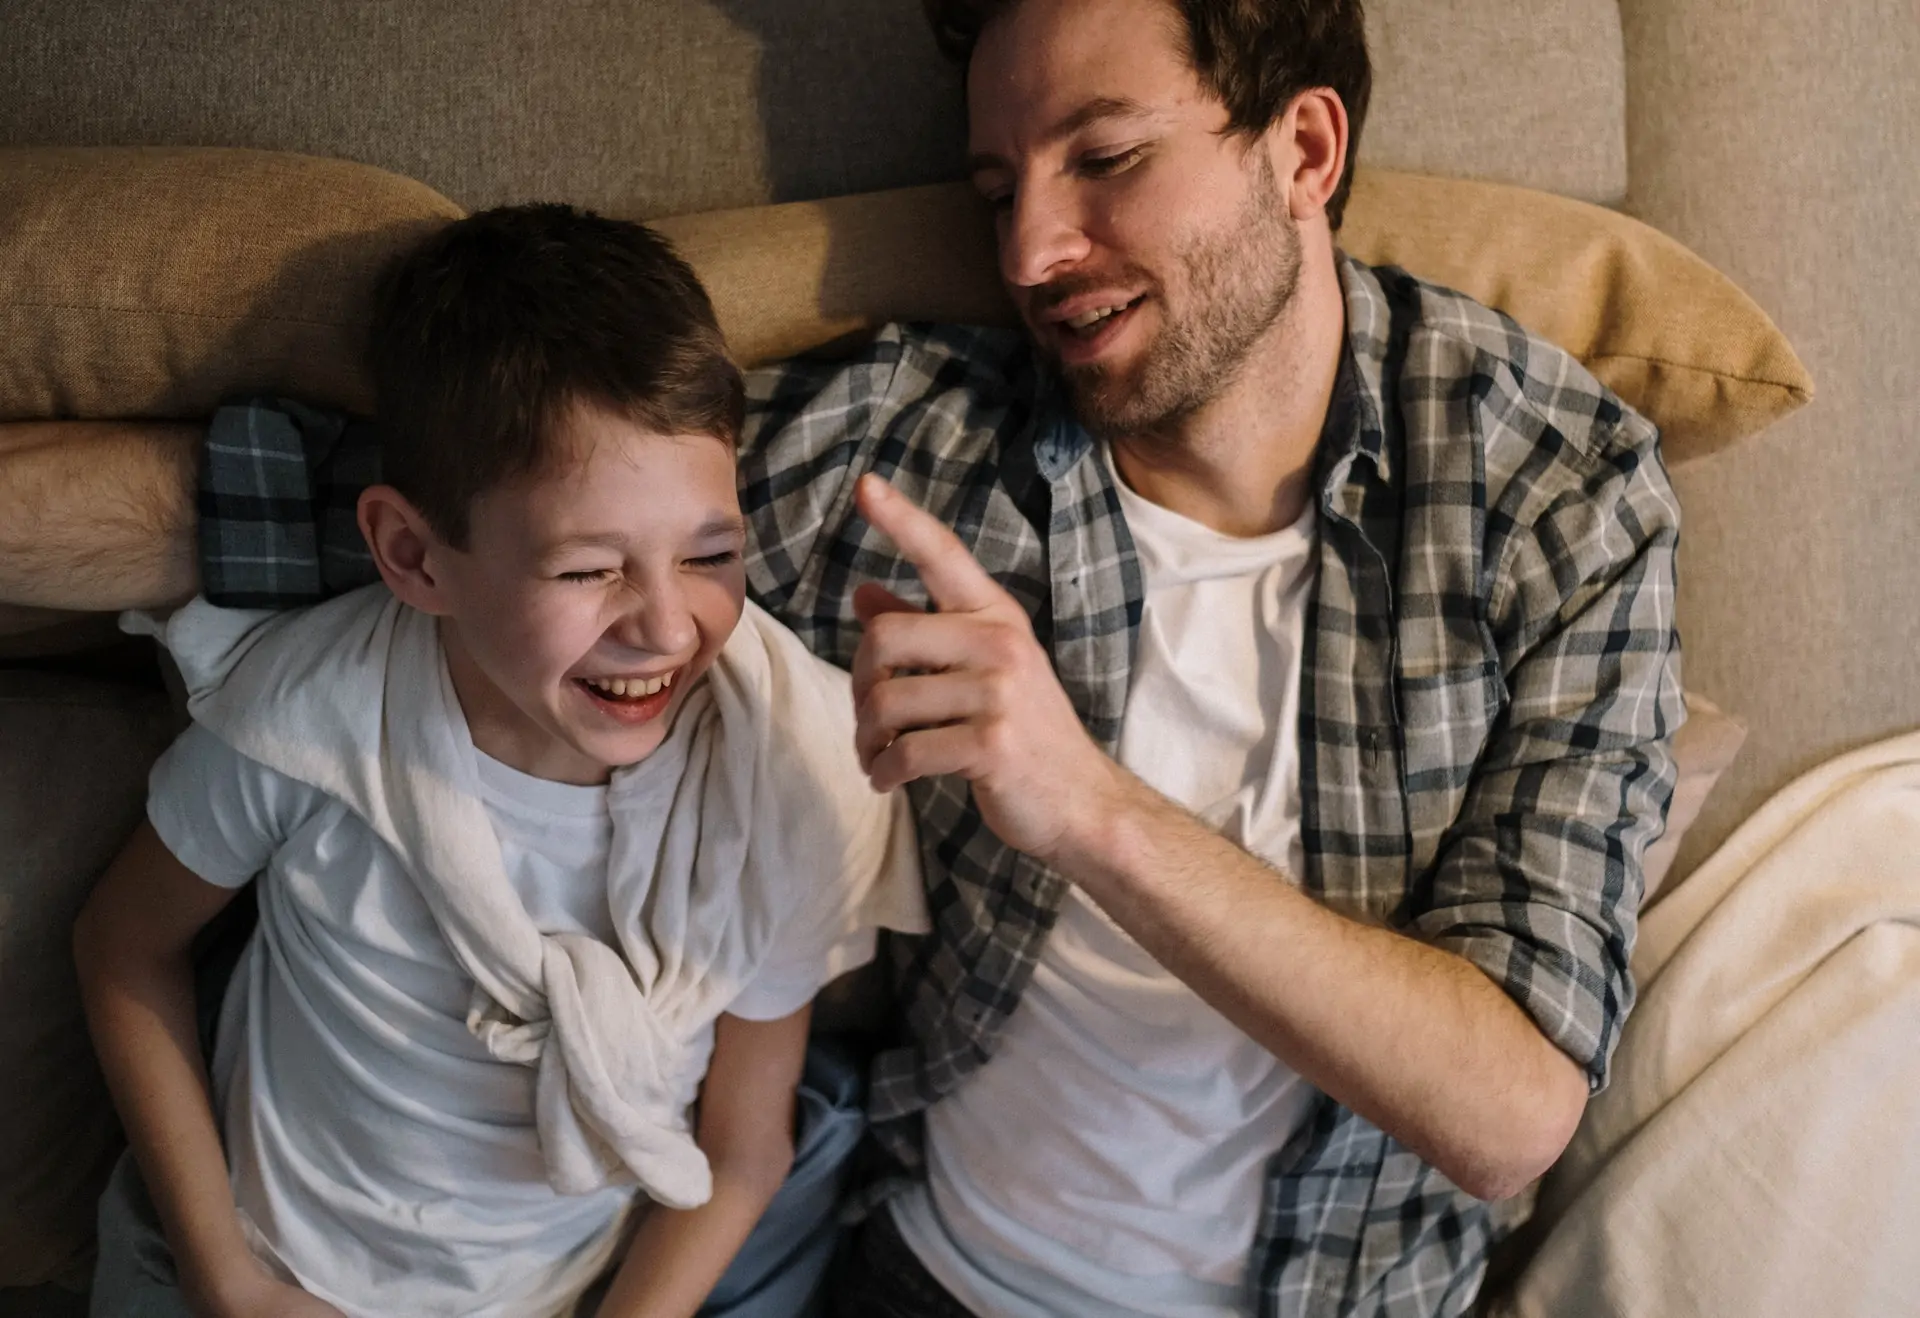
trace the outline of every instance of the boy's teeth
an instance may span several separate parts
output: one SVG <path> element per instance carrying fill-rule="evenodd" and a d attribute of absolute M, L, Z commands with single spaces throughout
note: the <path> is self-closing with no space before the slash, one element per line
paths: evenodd
<path fill-rule="evenodd" d="M 673 674 L 669 673 L 661 677 L 652 679 L 630 679 L 622 678 L 600 679 L 586 679 L 587 684 L 595 689 L 616 697 L 642 697 L 654 695 L 671 685 Z"/>

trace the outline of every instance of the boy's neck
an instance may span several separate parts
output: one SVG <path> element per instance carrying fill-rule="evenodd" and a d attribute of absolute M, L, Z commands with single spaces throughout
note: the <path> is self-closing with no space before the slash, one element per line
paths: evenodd
<path fill-rule="evenodd" d="M 531 777 L 580 786 L 603 786 L 611 779 L 612 767 L 593 761 L 537 725 L 499 690 L 474 660 L 461 637 L 456 619 L 444 616 L 436 620 L 448 674 L 474 746 L 493 759 Z"/>

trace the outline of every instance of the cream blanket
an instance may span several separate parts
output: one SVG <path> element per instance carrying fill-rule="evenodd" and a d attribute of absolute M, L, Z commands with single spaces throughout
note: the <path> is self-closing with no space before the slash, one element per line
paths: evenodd
<path fill-rule="evenodd" d="M 835 812 L 821 809 L 825 776 L 852 772 L 851 713 L 843 675 L 826 669 L 787 631 L 751 605 L 706 679 L 687 694 L 664 744 L 644 761 L 616 772 L 624 788 L 616 796 L 607 894 L 621 945 L 539 931 L 510 885 L 479 790 L 467 726 L 447 676 L 434 623 L 376 585 L 297 614 L 226 611 L 196 600 L 160 629 L 186 680 L 191 716 L 239 752 L 346 802 L 402 860 L 462 967 L 477 982 L 467 1025 L 496 1058 L 537 1068 L 536 1122 L 552 1186 L 568 1194 L 634 1181 L 659 1203 L 691 1208 L 711 1196 L 710 1168 L 692 1136 L 687 1107 L 706 1057 L 692 1045 L 752 976 L 799 904 L 833 898 L 822 886 L 855 883 L 887 868 L 875 856 L 891 839 L 842 836 Z"/>
<path fill-rule="evenodd" d="M 1644 991 L 1615 1060 L 1611 1087 L 1593 1102 L 1571 1148 L 1543 1185 L 1537 1222 L 1550 1223 L 1538 1252 L 1495 1312 L 1533 1317 L 1735 1315 L 1739 1318 L 1872 1318 L 1920 1311 L 1920 732 L 1842 757 L 1800 779 L 1769 802 L 1703 866 L 1644 916 L 1633 964 Z"/>

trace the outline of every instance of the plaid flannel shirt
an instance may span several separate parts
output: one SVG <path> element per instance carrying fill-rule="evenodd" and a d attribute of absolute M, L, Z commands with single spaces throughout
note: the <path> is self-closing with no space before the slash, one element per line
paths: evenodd
<path fill-rule="evenodd" d="M 1342 257 L 1349 344 L 1317 460 L 1319 572 L 1307 623 L 1299 733 L 1306 889 L 1333 907 L 1458 953 L 1495 979 L 1599 1088 L 1633 996 L 1629 970 L 1643 850 L 1660 833 L 1674 778 L 1670 736 L 1682 718 L 1673 612 L 1678 507 L 1657 453 L 1655 430 L 1562 352 L 1463 296 Z M 1088 730 L 1109 750 L 1117 741 L 1144 592 L 1141 574 L 1111 479 L 1050 378 L 1017 334 L 955 327 L 891 326 L 851 360 L 793 362 L 752 373 L 741 469 L 750 593 L 827 659 L 848 666 L 859 638 L 852 589 L 870 579 L 924 600 L 915 577 L 851 506 L 855 477 L 874 470 L 945 521 L 1027 610 Z M 1309 1124 L 1272 1158 L 1248 1279 L 1260 1315 L 1453 1315 L 1465 1311 L 1478 1287 L 1493 1229 L 1490 1212 L 1384 1132 L 1324 1097 Z M 986 829 L 963 780 L 913 784 L 934 931 L 894 945 L 909 1042 L 877 1058 L 869 1107 L 880 1144 L 900 1172 L 922 1171 L 923 1111 L 986 1061 L 1033 971 L 1063 894 L 1064 881 Z M 373 476 L 369 436 L 352 422 L 278 403 L 224 409 L 213 428 L 201 497 L 205 583 L 213 598 L 256 605 L 312 600 L 367 578 L 370 569 L 351 522 L 352 495 Z"/>

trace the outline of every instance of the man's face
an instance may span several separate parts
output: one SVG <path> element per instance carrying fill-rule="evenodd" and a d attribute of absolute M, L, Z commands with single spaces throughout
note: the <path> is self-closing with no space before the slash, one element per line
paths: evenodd
<path fill-rule="evenodd" d="M 1002 276 L 1035 341 L 1059 366 L 1088 428 L 1110 436 L 1163 433 L 1231 385 L 1248 358 L 1285 313 L 1298 284 L 1302 246 L 1266 139 L 1226 135 L 1227 111 L 1199 82 L 1184 48 L 1183 20 L 1168 0 L 1024 0 L 984 31 L 969 65 L 970 143 L 975 184 L 996 205 Z"/>
<path fill-rule="evenodd" d="M 572 411 L 553 470 L 490 490 L 473 503 L 467 550 L 435 549 L 435 567 L 449 610 L 443 623 L 452 673 L 477 744 L 496 757 L 537 776 L 587 783 L 604 781 L 609 768 L 639 761 L 658 747 L 685 694 L 712 663 L 739 620 L 744 601 L 743 538 L 732 451 L 720 440 L 705 436 L 660 436 L 606 411 L 582 406 Z"/>

